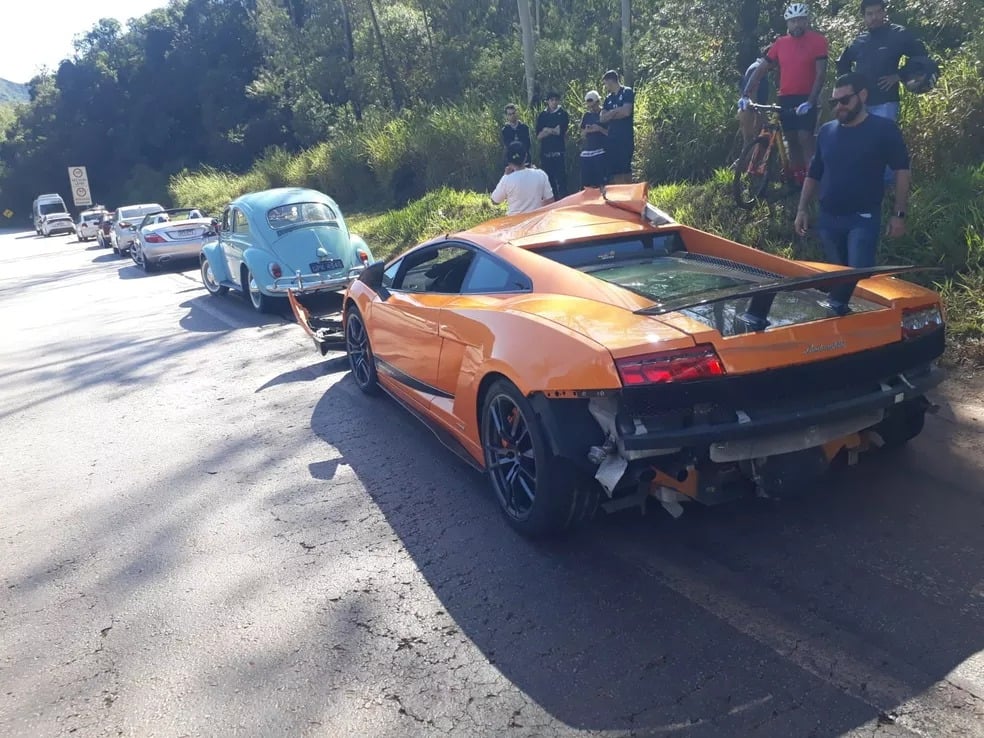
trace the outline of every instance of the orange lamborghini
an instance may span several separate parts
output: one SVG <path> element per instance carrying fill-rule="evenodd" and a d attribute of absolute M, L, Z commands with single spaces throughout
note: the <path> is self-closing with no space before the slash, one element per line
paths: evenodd
<path fill-rule="evenodd" d="M 424 422 L 450 448 L 487 475 L 508 521 L 525 535 L 559 531 L 590 517 L 596 510 L 635 506 L 654 498 L 675 516 L 689 500 L 711 505 L 749 494 L 783 496 L 809 489 L 838 454 L 852 464 L 869 447 L 902 445 L 921 431 L 928 403 L 924 394 L 943 379 L 936 361 L 944 351 L 945 328 L 938 294 L 892 276 L 915 267 L 855 269 L 784 259 L 680 224 L 648 202 L 645 184 L 586 190 L 531 213 L 505 217 L 424 243 L 387 262 L 373 262 L 347 290 L 340 322 L 316 313 L 291 296 L 296 315 L 324 352 L 334 338 L 344 341 L 355 382 L 368 395 L 384 390 Z"/>

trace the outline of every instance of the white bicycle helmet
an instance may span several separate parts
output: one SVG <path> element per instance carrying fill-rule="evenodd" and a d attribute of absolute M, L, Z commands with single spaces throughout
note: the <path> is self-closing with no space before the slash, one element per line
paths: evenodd
<path fill-rule="evenodd" d="M 784 13 L 784 19 L 787 20 L 800 17 L 809 17 L 809 9 L 807 4 L 803 3 L 791 3 L 786 9 Z"/>

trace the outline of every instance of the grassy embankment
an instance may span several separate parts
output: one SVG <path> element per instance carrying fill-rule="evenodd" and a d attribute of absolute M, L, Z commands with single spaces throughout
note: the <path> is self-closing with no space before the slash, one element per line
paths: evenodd
<path fill-rule="evenodd" d="M 421 113 L 408 112 L 396 119 L 368 119 L 345 135 L 295 155 L 273 149 L 242 176 L 213 170 L 183 173 L 172 179 L 170 190 L 175 203 L 218 211 L 233 197 L 244 192 L 286 185 L 310 186 L 333 195 L 346 210 L 352 229 L 362 235 L 380 258 L 438 234 L 464 228 L 504 212 L 486 197 L 500 172 L 497 110 L 450 107 Z M 940 266 L 935 282 L 946 302 L 951 338 L 950 361 L 984 367 L 984 163 L 984 84 L 980 72 L 984 55 L 967 48 L 947 65 L 943 84 L 931 95 L 905 97 L 902 122 L 913 156 L 914 184 L 906 237 L 881 241 L 880 262 Z M 747 213 L 736 209 L 730 199 L 729 172 L 720 166 L 733 158 L 734 126 L 730 91 L 709 84 L 655 92 L 642 86 L 637 92 L 636 177 L 660 184 L 650 188 L 650 199 L 680 221 L 787 257 L 816 258 L 819 254 L 815 239 L 794 237 L 791 226 L 795 204 L 793 199 Z M 578 140 L 569 147 L 568 170 L 576 181 Z M 578 110 L 579 93 L 573 84 L 566 94 L 568 110 Z"/>

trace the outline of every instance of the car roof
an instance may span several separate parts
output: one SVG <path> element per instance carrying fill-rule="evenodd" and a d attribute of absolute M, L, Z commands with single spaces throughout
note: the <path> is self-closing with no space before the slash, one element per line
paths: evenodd
<path fill-rule="evenodd" d="M 164 210 L 163 206 L 157 203 L 144 203 L 140 204 L 136 204 L 121 206 L 118 207 L 118 211 L 127 211 L 135 209 L 152 208 L 158 208 Z"/>
<path fill-rule="evenodd" d="M 232 201 L 231 206 L 237 207 L 251 213 L 264 215 L 270 210 L 278 206 L 297 203 L 312 202 L 325 203 L 338 213 L 341 212 L 334 200 L 326 194 L 314 189 L 294 187 L 283 187 L 248 193 L 241 196 Z"/>

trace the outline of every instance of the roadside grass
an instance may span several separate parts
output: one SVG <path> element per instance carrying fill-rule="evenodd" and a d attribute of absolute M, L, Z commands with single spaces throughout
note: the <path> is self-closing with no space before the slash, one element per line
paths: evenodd
<path fill-rule="evenodd" d="M 493 205 L 488 195 L 442 187 L 399 209 L 373 213 L 354 213 L 345 215 L 350 231 L 360 234 L 372 250 L 375 258 L 386 259 L 410 247 L 442 234 L 462 230 L 505 213 L 505 208 Z"/>

